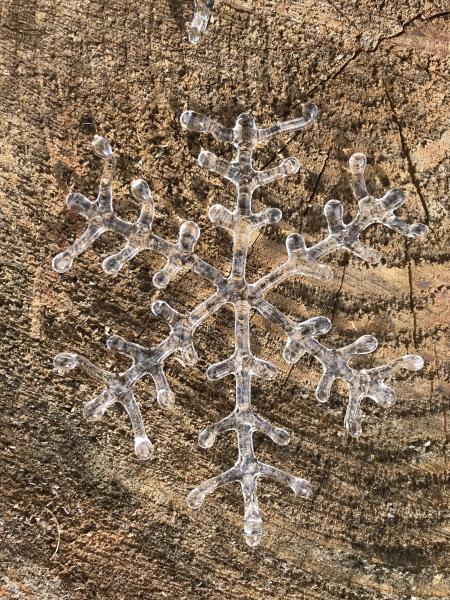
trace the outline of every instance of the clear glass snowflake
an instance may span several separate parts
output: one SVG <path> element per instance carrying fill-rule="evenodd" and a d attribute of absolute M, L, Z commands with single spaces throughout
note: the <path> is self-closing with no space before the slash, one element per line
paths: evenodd
<path fill-rule="evenodd" d="M 198 44 L 202 36 L 206 30 L 209 22 L 212 8 L 214 4 L 214 0 L 194 0 L 194 15 L 189 28 L 189 39 L 192 44 Z"/>
<path fill-rule="evenodd" d="M 302 236 L 294 232 L 286 240 L 287 258 L 268 274 L 253 282 L 246 281 L 246 264 L 251 237 L 256 230 L 279 221 L 283 215 L 279 209 L 271 208 L 255 213 L 252 209 L 252 197 L 257 188 L 298 172 L 300 166 L 296 158 L 287 158 L 274 168 L 259 170 L 253 165 L 253 152 L 257 146 L 281 134 L 298 131 L 312 122 L 317 114 L 316 105 L 306 104 L 302 117 L 265 128 L 258 128 L 251 114 L 240 114 L 233 128 L 228 128 L 205 115 L 190 111 L 181 114 L 181 127 L 195 132 L 211 134 L 215 139 L 235 147 L 235 158 L 230 162 L 204 150 L 198 155 L 199 164 L 231 182 L 236 187 L 236 204 L 233 211 L 217 203 L 209 211 L 210 221 L 228 231 L 233 241 L 231 272 L 226 276 L 196 254 L 195 246 L 200 234 L 198 225 L 190 221 L 182 223 L 176 243 L 162 238 L 153 232 L 154 203 L 147 183 L 142 179 L 131 182 L 131 194 L 141 205 L 141 213 L 136 223 L 121 219 L 114 210 L 112 196 L 113 154 L 107 139 L 97 136 L 93 140 L 94 153 L 105 162 L 97 200 L 91 201 L 79 193 L 68 194 L 67 205 L 89 221 L 86 230 L 71 246 L 53 259 L 53 268 L 60 273 L 68 272 L 74 260 L 105 232 L 112 231 L 124 237 L 127 243 L 119 252 L 103 260 L 103 270 L 114 275 L 138 253 L 147 249 L 166 257 L 166 266 L 152 277 L 154 286 L 162 290 L 181 269 L 190 269 L 217 288 L 207 299 L 185 314 L 176 311 L 166 301 L 157 300 L 151 311 L 169 324 L 170 334 L 154 348 L 149 349 L 114 335 L 107 340 L 107 347 L 131 358 L 131 367 L 123 373 L 110 372 L 97 367 L 81 355 L 65 352 L 54 358 L 55 369 L 64 372 L 77 367 L 104 386 L 102 392 L 83 407 L 86 418 L 100 419 L 111 405 L 119 402 L 129 414 L 134 433 L 136 455 L 143 460 L 152 457 L 153 447 L 146 433 L 139 406 L 132 387 L 147 374 L 153 379 L 159 406 L 170 408 L 175 400 L 164 372 L 164 363 L 169 356 L 178 352 L 186 365 L 193 365 L 198 360 L 193 337 L 198 327 L 227 303 L 233 306 L 235 318 L 235 350 L 229 358 L 208 367 L 207 377 L 214 380 L 233 375 L 236 384 L 235 407 L 232 413 L 199 433 L 199 445 L 210 448 L 219 434 L 233 430 L 237 436 L 238 458 L 231 468 L 199 485 L 187 497 L 191 508 L 200 508 L 206 496 L 219 487 L 234 482 L 240 483 L 244 502 L 244 531 L 246 542 L 253 547 L 261 540 L 262 522 L 258 503 L 257 480 L 263 477 L 285 484 L 298 496 L 309 497 L 312 489 L 307 481 L 258 460 L 252 443 L 255 431 L 262 432 L 279 445 L 289 444 L 288 432 L 273 425 L 255 412 L 251 396 L 252 380 L 257 377 L 271 379 L 277 374 L 271 363 L 253 354 L 250 343 L 250 316 L 254 310 L 283 330 L 287 339 L 283 355 L 287 363 L 295 363 L 306 353 L 322 364 L 323 374 L 315 391 L 319 402 L 327 402 L 334 381 L 338 378 L 347 384 L 349 392 L 344 424 L 349 434 L 358 437 L 361 433 L 361 402 L 369 397 L 382 407 L 392 406 L 396 394 L 384 381 L 398 368 L 417 370 L 423 367 L 422 357 L 408 354 L 376 368 L 356 369 L 350 365 L 352 357 L 373 352 L 378 345 L 375 336 L 364 335 L 351 344 L 337 349 L 329 348 L 317 340 L 331 329 L 331 321 L 322 315 L 297 323 L 265 299 L 267 293 L 284 280 L 299 276 L 327 280 L 332 277 L 332 268 L 318 261 L 340 247 L 372 265 L 380 260 L 380 254 L 360 241 L 360 234 L 372 224 L 381 224 L 411 238 L 425 235 L 427 228 L 421 224 L 408 224 L 394 213 L 405 201 L 401 189 L 390 190 L 380 199 L 368 194 L 365 181 L 366 157 L 355 153 L 349 161 L 354 193 L 359 206 L 356 215 L 349 223 L 344 223 L 342 203 L 331 199 L 324 208 L 329 233 L 317 244 L 307 247 Z"/>

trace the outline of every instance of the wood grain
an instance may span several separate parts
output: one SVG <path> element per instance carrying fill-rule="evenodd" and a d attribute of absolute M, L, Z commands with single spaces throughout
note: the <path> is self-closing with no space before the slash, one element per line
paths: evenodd
<path fill-rule="evenodd" d="M 349 600 L 449 599 L 449 330 L 449 15 L 447 2 L 400 1 L 218 0 L 205 40 L 196 48 L 187 45 L 185 24 L 191 18 L 191 0 L 4 0 L 0 8 L 0 137 L 1 341 L 0 598 L 44 599 L 133 598 Z M 210 291 L 194 276 L 186 273 L 162 295 L 151 286 L 151 275 L 161 260 L 143 253 L 115 279 L 104 276 L 100 261 L 118 242 L 111 236 L 97 243 L 65 277 L 51 271 L 51 258 L 84 227 L 80 220 L 65 209 L 64 198 L 70 188 L 94 195 L 100 166 L 88 148 L 94 132 L 110 137 L 117 153 L 116 201 L 120 213 L 132 217 L 138 210 L 127 190 L 132 177 L 147 178 L 157 201 L 156 228 L 163 235 L 175 237 L 180 220 L 190 218 L 201 224 L 198 252 L 226 272 L 229 264 L 230 240 L 207 221 L 207 210 L 216 201 L 232 207 L 234 190 L 196 166 L 196 156 L 201 146 L 228 154 L 210 140 L 181 132 L 177 119 L 184 108 L 205 111 L 229 125 L 242 110 L 251 110 L 261 125 L 295 117 L 307 98 L 318 104 L 321 112 L 316 125 L 292 139 L 280 140 L 257 153 L 258 165 L 273 163 L 292 153 L 305 166 L 298 176 L 257 193 L 256 207 L 278 206 L 285 220 L 256 239 L 250 259 L 251 278 L 283 260 L 285 235 L 299 229 L 308 241 L 318 240 L 324 231 L 323 204 L 332 197 L 343 200 L 348 217 L 354 212 L 346 166 L 350 153 L 362 150 L 371 157 L 369 176 L 374 193 L 402 185 L 408 193 L 403 215 L 428 222 L 431 230 L 425 241 L 408 241 L 389 231 L 373 227 L 365 238 L 383 252 L 384 261 L 372 268 L 341 254 L 331 260 L 336 278 L 324 285 L 305 280 L 286 282 L 270 295 L 273 302 L 293 316 L 327 315 L 334 321 L 327 343 L 345 343 L 364 333 L 375 333 L 381 346 L 370 365 L 411 350 L 424 356 L 427 364 L 421 374 L 399 377 L 397 404 L 386 413 L 366 403 L 365 435 L 355 443 L 342 429 L 345 395 L 338 387 L 329 406 L 319 406 L 312 395 L 320 373 L 307 359 L 290 370 L 280 357 L 284 341 L 277 330 L 253 316 L 255 351 L 276 363 L 281 372 L 276 381 L 255 387 L 255 402 L 260 413 L 292 432 L 292 444 L 280 449 L 264 438 L 256 440 L 259 456 L 310 480 L 315 491 L 312 501 L 301 501 L 266 481 L 260 487 L 265 530 L 261 545 L 251 552 L 241 538 L 241 503 L 237 488 L 215 493 L 198 513 L 189 510 L 183 497 L 196 483 L 235 462 L 235 440 L 226 436 L 208 452 L 197 447 L 196 434 L 208 423 L 228 413 L 233 401 L 232 382 L 216 385 L 205 380 L 206 364 L 225 356 L 232 343 L 232 317 L 225 310 L 209 321 L 196 336 L 201 362 L 190 372 L 170 362 L 169 377 L 178 402 L 172 414 L 157 408 L 149 382 L 138 387 L 149 434 L 156 443 L 156 459 L 145 465 L 134 459 L 128 421 L 118 410 L 94 426 L 84 421 L 80 407 L 96 389 L 80 375 L 68 380 L 51 372 L 53 354 L 73 348 L 105 366 L 122 364 L 106 352 L 105 341 L 111 332 L 151 345 L 166 333 L 150 312 L 151 301 L 164 296 L 178 309 L 190 308 Z"/>

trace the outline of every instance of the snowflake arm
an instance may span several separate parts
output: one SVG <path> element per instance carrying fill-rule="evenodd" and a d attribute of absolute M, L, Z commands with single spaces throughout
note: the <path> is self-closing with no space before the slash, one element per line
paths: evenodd
<path fill-rule="evenodd" d="M 269 140 L 281 133 L 293 133 L 307 126 L 316 119 L 318 112 L 317 106 L 312 103 L 306 103 L 302 108 L 302 117 L 283 122 L 280 122 L 271 126 L 271 127 L 259 130 L 258 135 L 259 139 L 261 142 Z"/>
<path fill-rule="evenodd" d="M 302 236 L 295 233 L 288 236 L 286 240 L 286 246 L 288 257 L 286 261 L 266 275 L 262 277 L 256 282 L 250 285 L 251 296 L 255 300 L 264 296 L 269 290 L 285 280 L 293 276 L 306 276 L 315 278 L 319 280 L 327 280 L 332 278 L 332 272 L 331 268 L 312 259 Z"/>
<path fill-rule="evenodd" d="M 90 377 L 96 381 L 100 381 L 106 385 L 105 389 L 97 396 L 85 404 L 83 412 L 86 418 L 92 420 L 98 420 L 104 415 L 107 409 L 117 402 L 121 404 L 128 413 L 133 429 L 135 440 L 135 452 L 139 459 L 145 460 L 151 457 L 153 453 L 153 446 L 146 434 L 139 406 L 135 398 L 128 380 L 129 372 L 118 375 L 100 369 L 82 356 L 73 353 L 63 352 L 54 357 L 54 369 L 61 373 L 67 372 L 78 366 Z M 127 342 L 116 335 L 108 339 L 108 347 L 112 348 L 115 344 L 121 344 L 125 354 Z"/>
<path fill-rule="evenodd" d="M 305 479 L 293 476 L 258 460 L 254 451 L 253 436 L 256 431 L 262 432 L 277 444 L 284 445 L 289 442 L 289 434 L 284 430 L 274 426 L 256 413 L 251 401 L 252 380 L 257 377 L 271 379 L 276 375 L 276 369 L 272 364 L 255 356 L 250 347 L 249 321 L 254 292 L 246 280 L 246 265 L 251 235 L 253 231 L 267 224 L 278 222 L 282 215 L 278 209 L 270 208 L 258 213 L 252 212 L 252 196 L 257 188 L 298 172 L 300 166 L 295 158 L 287 158 L 277 167 L 261 171 L 253 167 L 253 150 L 258 144 L 284 132 L 301 129 L 316 117 L 317 109 L 312 105 L 306 105 L 303 118 L 265 129 L 258 128 L 251 114 L 241 114 L 232 129 L 228 129 L 204 115 L 187 110 L 181 116 L 181 123 L 183 127 L 192 131 L 212 134 L 216 139 L 233 144 L 236 150 L 236 157 L 231 161 L 226 161 L 207 151 L 201 151 L 198 160 L 199 164 L 234 184 L 237 193 L 236 206 L 233 212 L 219 204 L 212 206 L 209 213 L 210 220 L 230 233 L 233 240 L 233 256 L 230 274 L 225 284 L 219 291 L 234 308 L 235 318 L 235 350 L 230 357 L 209 367 L 207 371 L 208 378 L 215 380 L 230 376 L 235 378 L 235 407 L 232 413 L 204 430 L 199 434 L 199 445 L 210 448 L 219 434 L 228 431 L 234 431 L 237 437 L 238 457 L 234 466 L 220 474 L 202 483 L 188 494 L 188 503 L 193 508 L 199 508 L 207 495 L 212 493 L 219 487 L 235 482 L 240 483 L 244 504 L 244 534 L 247 544 L 254 547 L 259 543 L 262 533 L 262 523 L 257 494 L 257 480 L 262 477 L 270 478 L 291 488 L 297 495 L 307 497 L 311 494 L 311 487 Z M 288 264 L 282 268 L 283 274 L 285 270 L 299 270 L 303 262 L 305 249 L 302 238 L 293 236 L 288 241 Z M 332 276 L 329 268 L 324 266 L 320 276 Z"/>
<path fill-rule="evenodd" d="M 205 497 L 221 486 L 236 482 L 240 484 L 244 502 L 244 533 L 247 544 L 255 547 L 260 541 L 262 533 L 262 521 L 259 508 L 257 492 L 257 480 L 262 477 L 270 478 L 291 488 L 296 495 L 308 497 L 311 492 L 310 484 L 302 478 L 295 477 L 276 468 L 263 463 L 256 458 L 253 445 L 253 436 L 256 431 L 262 432 L 279 445 L 286 445 L 289 441 L 289 434 L 284 430 L 274 426 L 255 412 L 251 402 L 251 383 L 253 377 L 273 378 L 277 372 L 273 365 L 254 356 L 250 348 L 249 339 L 249 303 L 235 303 L 235 351 L 229 359 L 210 366 L 207 372 L 208 378 L 214 380 L 233 375 L 236 383 L 236 406 L 232 413 L 218 422 L 207 427 L 199 436 L 199 444 L 206 449 L 212 446 L 218 434 L 227 431 L 235 431 L 238 445 L 238 459 L 232 468 L 202 483 L 188 494 L 188 503 L 194 510 L 201 506 Z"/>
<path fill-rule="evenodd" d="M 109 407 L 116 403 L 120 403 L 128 414 L 132 425 L 135 441 L 135 453 L 140 460 L 151 459 L 153 452 L 153 446 L 146 433 L 139 405 L 134 396 L 132 387 L 146 375 L 150 375 L 156 388 L 158 405 L 168 410 L 173 407 L 175 397 L 169 385 L 164 372 L 164 361 L 175 352 L 179 352 L 183 361 L 190 365 L 196 364 L 198 357 L 193 342 L 193 334 L 200 325 L 223 305 L 224 301 L 220 294 L 214 293 L 185 316 L 181 314 L 164 301 L 156 301 L 152 306 L 152 313 L 166 321 L 170 328 L 170 335 L 152 349 L 130 342 L 117 335 L 111 336 L 107 341 L 108 349 L 127 355 L 132 361 L 131 367 L 123 373 L 118 374 L 109 372 L 99 368 L 82 356 L 66 352 L 55 355 L 53 368 L 62 374 L 78 367 L 97 382 L 105 385 L 104 390 L 96 397 L 85 404 L 84 411 L 85 417 L 92 420 L 101 419 Z"/>
<path fill-rule="evenodd" d="M 358 370 L 351 367 L 349 363 L 353 357 L 374 352 L 379 344 L 373 335 L 363 335 L 352 343 L 341 348 L 331 349 L 321 344 L 316 338 L 329 332 L 331 325 L 330 320 L 323 316 L 315 317 L 299 323 L 295 322 L 263 298 L 255 306 L 258 312 L 268 320 L 282 328 L 288 338 L 283 354 L 284 359 L 291 364 L 297 363 L 303 355 L 308 354 L 314 357 L 323 367 L 323 374 L 316 389 L 316 397 L 321 404 L 328 401 L 333 383 L 337 379 L 343 380 L 348 386 L 349 394 L 344 425 L 349 434 L 358 438 L 362 431 L 360 413 L 361 402 L 366 398 L 371 398 L 379 405 L 386 408 L 392 406 L 396 399 L 395 392 L 383 381 L 400 367 L 414 372 L 423 368 L 423 359 L 417 355 L 405 355 L 378 367 Z"/>
<path fill-rule="evenodd" d="M 196 133 L 211 133 L 216 140 L 226 143 L 232 143 L 236 149 L 240 148 L 242 152 L 245 146 L 247 146 L 252 149 L 259 144 L 267 141 L 281 134 L 289 132 L 292 133 L 304 128 L 310 124 L 316 119 L 318 112 L 317 106 L 312 103 L 306 103 L 302 108 L 302 117 L 283 122 L 278 123 L 267 128 L 258 128 L 252 116 L 248 113 L 244 113 L 239 116 L 233 128 L 227 128 L 207 115 L 193 111 L 184 111 L 180 118 L 182 127 Z M 248 140 L 244 138 L 244 135 L 248 136 Z"/>
<path fill-rule="evenodd" d="M 399 189 L 389 190 L 383 197 L 378 199 L 368 194 L 364 177 L 366 162 L 365 155 L 358 153 L 351 156 L 349 163 L 355 197 L 358 201 L 358 213 L 348 225 L 343 222 L 343 204 L 336 200 L 331 200 L 324 206 L 324 212 L 328 225 L 328 236 L 308 249 L 303 239 L 299 234 L 291 234 L 287 239 L 288 260 L 252 285 L 252 294 L 254 298 L 261 298 L 272 288 L 287 278 L 296 275 L 310 276 L 319 279 L 328 279 L 332 277 L 332 269 L 316 261 L 327 254 L 340 248 L 347 250 L 355 256 L 371 264 L 380 262 L 381 254 L 376 250 L 365 246 L 359 239 L 361 234 L 372 224 L 382 224 L 410 238 L 423 236 L 428 232 L 428 228 L 420 223 L 408 224 L 396 215 L 395 211 L 402 206 L 405 200 L 403 191 Z"/>
<path fill-rule="evenodd" d="M 131 185 L 131 194 L 141 205 L 141 212 L 137 223 L 131 223 L 118 217 L 113 208 L 112 179 L 115 162 L 109 142 L 103 137 L 95 136 L 93 143 L 94 152 L 104 163 L 97 199 L 93 203 L 80 193 L 70 193 L 67 198 L 67 206 L 88 220 L 88 226 L 84 233 L 66 250 L 57 255 L 53 260 L 53 268 L 60 273 L 66 273 L 72 266 L 74 259 L 91 246 L 97 238 L 107 231 L 112 231 L 127 239 L 127 244 L 116 254 L 105 258 L 102 267 L 107 274 L 117 274 L 127 262 L 143 250 L 149 249 L 166 257 L 166 265 L 153 276 L 153 284 L 160 289 L 165 288 L 173 277 L 184 267 L 188 267 L 205 279 L 216 285 L 221 285 L 224 279 L 220 272 L 197 256 L 194 251 L 200 232 L 198 225 L 190 221 L 183 222 L 180 227 L 178 241 L 173 243 L 154 234 L 152 229 L 154 216 L 154 204 L 148 184 L 142 179 L 134 180 Z"/>
<path fill-rule="evenodd" d="M 358 212 L 354 219 L 348 224 L 343 223 L 343 206 L 338 200 L 331 200 L 324 206 L 324 212 L 328 225 L 328 236 L 310 249 L 310 256 L 314 260 L 340 247 L 344 248 L 363 260 L 372 264 L 377 264 L 382 257 L 379 252 L 363 245 L 358 237 L 372 224 L 382 224 L 408 237 L 414 238 L 426 235 L 428 228 L 420 223 L 408 224 L 396 215 L 395 211 L 404 204 L 405 196 L 401 189 L 391 189 L 381 198 L 375 198 L 368 193 L 364 175 L 367 163 L 366 155 L 357 152 L 349 158 L 349 166 L 352 177 L 352 185 L 355 198 L 358 202 Z"/>

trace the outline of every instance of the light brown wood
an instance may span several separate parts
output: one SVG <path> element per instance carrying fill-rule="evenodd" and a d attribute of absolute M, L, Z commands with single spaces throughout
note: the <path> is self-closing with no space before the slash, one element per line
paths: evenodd
<path fill-rule="evenodd" d="M 0 560 L 0 598 L 53 599 L 195 599 L 396 600 L 449 598 L 449 346 L 449 9 L 447 1 L 332 1 L 218 0 L 206 38 L 197 48 L 187 44 L 186 27 L 193 10 L 189 0 L 4 0 L 0 8 L 0 167 L 1 307 Z M 292 432 L 292 444 L 281 449 L 262 437 L 255 444 L 261 458 L 309 480 L 316 491 L 312 501 L 303 501 L 265 481 L 260 486 L 265 531 L 262 543 L 254 552 L 245 546 L 241 533 L 242 506 L 238 488 L 216 492 L 198 513 L 187 508 L 184 497 L 197 482 L 231 465 L 235 459 L 235 440 L 224 435 L 212 450 L 198 449 L 196 435 L 205 425 L 228 413 L 233 403 L 232 381 L 219 385 L 207 381 L 203 372 L 209 363 L 225 356 L 232 345 L 232 317 L 226 310 L 206 323 L 196 338 L 201 363 L 190 372 L 173 360 L 168 374 L 178 401 L 173 413 L 163 412 L 153 401 L 153 387 L 144 380 L 137 390 L 157 455 L 148 465 L 135 460 L 127 417 L 114 409 L 95 426 L 82 419 L 81 405 L 98 390 L 81 373 L 64 379 L 51 371 L 53 354 L 65 350 L 79 351 L 101 366 L 125 364 L 105 350 L 105 340 L 112 332 L 147 345 L 156 343 L 166 331 L 150 313 L 151 301 L 163 296 L 178 309 L 190 308 L 209 292 L 204 284 L 188 273 L 162 293 L 152 288 L 151 275 L 161 260 L 144 252 L 114 279 L 101 272 L 101 259 L 119 243 L 112 235 L 100 241 L 63 277 L 51 271 L 51 258 L 82 230 L 83 222 L 66 209 L 64 200 L 69 188 L 94 196 L 101 167 L 89 150 L 93 133 L 107 135 L 117 151 L 116 203 L 120 213 L 134 218 L 139 209 L 127 192 L 130 180 L 143 175 L 150 183 L 157 205 L 156 230 L 163 235 L 175 237 L 181 219 L 194 219 L 202 228 L 198 251 L 226 273 L 230 256 L 230 239 L 207 222 L 207 209 L 216 201 L 232 207 L 234 190 L 196 166 L 199 147 L 227 153 L 210 139 L 182 132 L 178 119 L 182 109 L 202 110 L 230 126 L 239 112 L 251 110 L 261 125 L 298 116 L 301 104 L 310 99 L 321 111 L 317 124 L 292 139 L 278 140 L 257 153 L 260 166 L 294 154 L 304 165 L 299 175 L 255 194 L 256 207 L 278 206 L 285 220 L 256 238 L 250 261 L 252 278 L 283 260 L 285 235 L 299 229 L 309 242 L 324 235 L 323 204 L 332 197 L 344 201 L 347 216 L 354 214 L 346 164 L 351 152 L 364 151 L 372 160 L 367 174 L 374 193 L 401 186 L 408 192 L 402 215 L 429 223 L 428 238 L 411 242 L 383 228 L 372 228 L 365 238 L 385 255 L 382 264 L 369 268 L 341 253 L 331 260 L 336 278 L 324 285 L 302 279 L 283 284 L 269 298 L 287 313 L 300 317 L 322 314 L 333 319 L 333 331 L 322 341 L 342 345 L 365 333 L 375 333 L 381 346 L 367 364 L 379 364 L 407 351 L 420 353 L 427 360 L 423 372 L 398 378 L 398 403 L 387 412 L 365 403 L 364 436 L 356 442 L 343 431 L 345 393 L 339 387 L 328 406 L 319 406 L 313 395 L 320 371 L 306 358 L 290 370 L 280 357 L 284 342 L 278 330 L 253 316 L 255 350 L 282 370 L 275 382 L 254 387 L 258 412 Z"/>

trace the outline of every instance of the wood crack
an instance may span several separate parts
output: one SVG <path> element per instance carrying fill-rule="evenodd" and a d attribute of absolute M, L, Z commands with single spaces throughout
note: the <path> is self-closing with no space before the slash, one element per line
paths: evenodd
<path fill-rule="evenodd" d="M 443 421 L 444 437 L 444 441 L 442 446 L 444 469 L 444 485 L 446 485 L 448 477 L 449 470 L 448 469 L 448 458 L 447 456 L 450 443 L 450 434 L 448 420 L 448 398 L 444 395 L 442 407 L 443 411 Z M 435 349 L 435 356 L 436 364 L 438 363 L 437 354 Z"/>
<path fill-rule="evenodd" d="M 333 80 L 343 73 L 350 63 L 354 61 L 361 53 L 363 49 L 357 49 L 345 63 L 338 69 L 334 71 L 307 92 L 306 93 L 306 97 L 310 97 L 328 82 Z M 274 161 L 276 157 L 283 153 L 289 146 L 300 135 L 301 131 L 298 131 L 284 144 L 279 148 L 265 164 L 263 168 L 267 168 Z M 279 117 L 285 117 L 294 109 L 298 106 L 303 104 L 303 101 L 299 101 L 294 103 L 291 107 L 282 113 Z"/>
<path fill-rule="evenodd" d="M 310 205 L 315 196 L 317 192 L 318 187 L 325 169 L 331 154 L 331 147 L 329 147 L 327 151 L 327 154 L 323 162 L 322 166 L 315 183 L 314 187 L 310 196 L 308 200 L 308 202 Z"/>
<path fill-rule="evenodd" d="M 417 316 L 415 307 L 414 292 L 413 288 L 412 267 L 412 262 L 409 256 L 409 245 L 408 240 L 405 240 L 405 253 L 408 263 L 408 272 L 409 294 L 409 301 L 410 311 L 412 315 L 413 321 L 413 329 L 412 334 L 414 347 L 416 350 L 418 346 L 417 329 Z"/>
<path fill-rule="evenodd" d="M 346 272 L 346 268 L 348 264 L 348 258 L 346 254 L 345 258 L 345 262 L 343 266 L 343 270 L 342 271 L 340 284 L 338 289 L 335 295 L 333 303 L 331 321 L 333 322 L 336 314 L 338 303 L 342 290 L 345 276 Z"/>
<path fill-rule="evenodd" d="M 413 163 L 400 120 L 398 117 L 392 98 L 389 93 L 385 84 L 384 83 L 385 90 L 385 94 L 388 100 L 391 110 L 393 119 L 397 127 L 399 133 L 399 137 L 402 149 L 402 153 L 406 159 L 409 175 L 421 202 L 425 216 L 425 223 L 428 225 L 430 221 L 430 213 L 424 196 L 421 190 L 414 163 Z"/>

